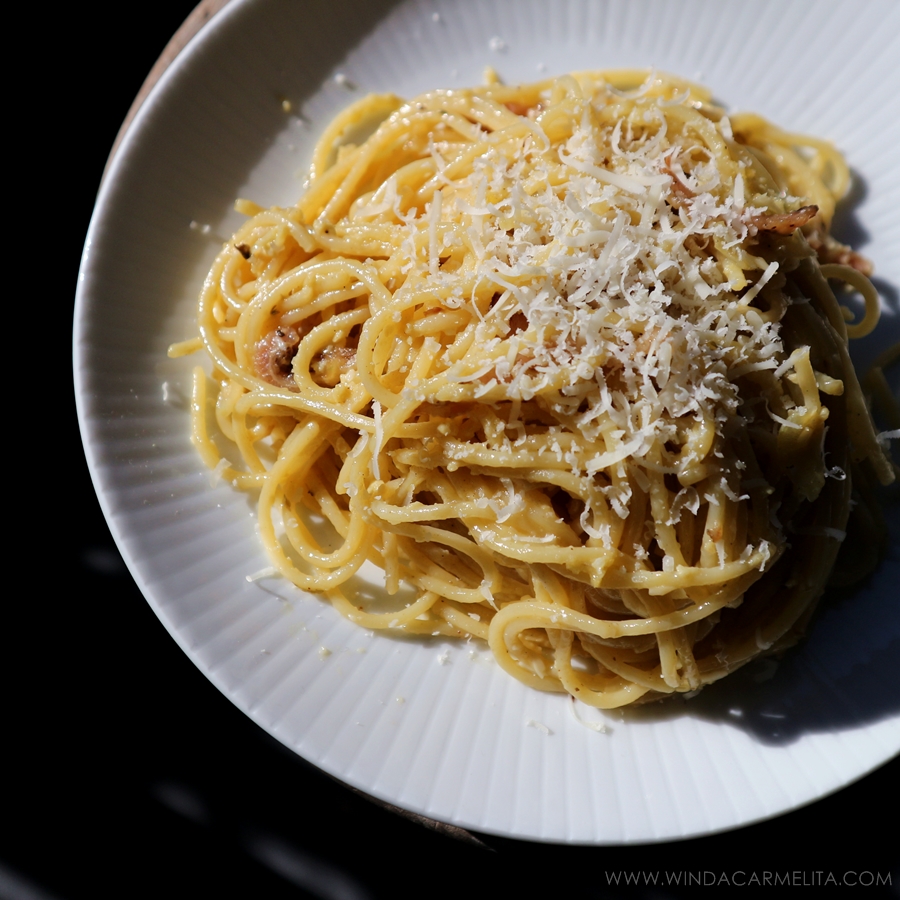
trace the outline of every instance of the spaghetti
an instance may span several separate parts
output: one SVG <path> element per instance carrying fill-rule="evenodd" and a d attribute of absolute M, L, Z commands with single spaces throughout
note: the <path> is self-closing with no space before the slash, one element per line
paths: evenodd
<path fill-rule="evenodd" d="M 215 436 L 208 425 L 207 375 L 195 370 L 193 440 L 209 466 L 240 489 L 259 491 L 259 528 L 272 564 L 299 588 L 324 594 L 341 613 L 364 627 L 473 638 L 487 643 L 504 670 L 537 689 L 568 692 L 588 704 L 607 708 L 698 689 L 763 653 L 782 649 L 798 638 L 827 581 L 847 529 L 854 484 L 894 479 L 847 352 L 847 337 L 874 328 L 879 305 L 859 258 L 827 236 L 835 203 L 848 187 L 848 173 L 840 154 L 824 142 L 783 132 L 754 114 L 729 117 L 696 85 L 651 72 L 582 73 L 532 85 L 429 92 L 407 103 L 392 96 L 368 96 L 332 122 L 315 151 L 309 188 L 295 207 L 264 209 L 239 201 L 250 218 L 220 253 L 204 285 L 199 307 L 199 336 L 214 365 Z M 827 282 L 844 279 L 864 295 L 865 315 L 851 325 Z M 367 560 L 383 569 L 386 603 L 360 588 L 359 570 Z M 173 356 L 198 347 L 196 340 L 171 349 Z"/>

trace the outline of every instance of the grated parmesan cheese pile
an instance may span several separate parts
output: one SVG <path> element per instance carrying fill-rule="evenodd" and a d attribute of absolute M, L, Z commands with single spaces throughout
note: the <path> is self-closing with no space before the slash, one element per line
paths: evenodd
<path fill-rule="evenodd" d="M 651 79 L 627 97 L 602 82 L 584 90 L 569 78 L 573 98 L 567 123 L 544 123 L 541 110 L 555 87 L 517 118 L 529 126 L 506 138 L 495 130 L 492 149 L 474 159 L 463 179 L 452 175 L 466 149 L 455 134 L 432 135 L 427 153 L 434 166 L 432 198 L 422 206 L 406 205 L 393 179 L 352 209 L 353 224 L 390 220 L 406 223 L 401 250 L 404 290 L 429 287 L 439 294 L 444 310 L 464 309 L 479 316 L 466 354 L 449 346 L 440 359 L 444 377 L 429 380 L 430 391 L 406 386 L 418 399 L 438 402 L 468 398 L 490 403 L 538 399 L 558 423 L 546 427 L 538 453 L 551 452 L 588 477 L 632 458 L 676 471 L 683 486 L 667 518 L 672 525 L 686 507 L 696 512 L 699 498 L 690 485 L 710 474 L 708 439 L 720 438 L 727 422 L 759 415 L 739 397 L 738 378 L 786 367 L 778 314 L 768 315 L 754 304 L 763 288 L 783 286 L 778 264 L 754 252 L 759 217 L 803 202 L 763 184 L 748 152 L 732 154 L 735 142 L 728 116 L 687 90 L 673 98 L 672 82 Z M 534 438 L 513 416 L 485 439 L 486 447 L 514 453 L 528 449 Z M 757 399 L 772 419 L 785 424 L 795 401 L 771 381 L 777 396 Z M 623 520 L 629 512 L 630 485 L 625 477 L 605 491 L 612 507 Z M 740 487 L 722 471 L 719 486 L 733 500 Z M 580 518 L 592 537 L 606 536 L 590 526 L 590 508 Z M 478 299 L 487 284 L 494 295 L 487 309 Z M 698 445 L 685 440 L 700 424 L 704 438 Z M 453 439 L 443 449 L 452 466 Z M 506 517 L 513 501 L 503 502 L 499 514 Z M 692 117 L 673 116 L 674 109 L 690 110 Z M 585 458 L 587 445 L 600 449 Z"/>

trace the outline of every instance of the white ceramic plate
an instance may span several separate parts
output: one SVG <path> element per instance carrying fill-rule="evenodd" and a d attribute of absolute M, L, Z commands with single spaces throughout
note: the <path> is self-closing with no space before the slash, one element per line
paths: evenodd
<path fill-rule="evenodd" d="M 119 547 L 151 606 L 188 655 L 233 702 L 287 746 L 340 779 L 394 804 L 465 828 L 541 840 L 592 843 L 642 842 L 707 833 L 770 817 L 836 790 L 892 757 L 900 747 L 900 694 L 895 673 L 900 620 L 890 587 L 900 581 L 897 515 L 893 513 L 891 554 L 875 578 L 849 598 L 822 610 L 807 641 L 780 664 L 758 663 L 690 702 L 606 716 L 582 707 L 584 725 L 568 699 L 530 691 L 504 675 L 485 653 L 468 645 L 395 639 L 357 629 L 321 602 L 271 578 L 249 584 L 245 576 L 267 566 L 255 536 L 252 503 L 226 486 L 213 486 L 189 443 L 185 395 L 190 361 L 167 361 L 166 345 L 192 335 L 195 296 L 217 248 L 240 223 L 231 206 L 237 196 L 286 205 L 298 197 L 314 137 L 333 114 L 365 91 L 391 91 L 408 96 L 430 88 L 477 84 L 490 64 L 508 81 L 531 80 L 572 69 L 652 66 L 706 82 L 729 107 L 755 110 L 790 128 L 829 137 L 844 150 L 858 178 L 854 210 L 840 220 L 839 231 L 875 260 L 887 305 L 884 328 L 861 349 L 868 355 L 898 337 L 897 289 L 900 284 L 900 181 L 896 165 L 900 131 L 900 5 L 786 2 L 753 3 L 557 0 L 412 0 L 396 3 L 341 0 L 250 0 L 231 4 L 205 28 L 163 77 L 131 128 L 103 187 L 85 250 L 77 303 L 74 365 L 82 426 L 95 484 Z"/>

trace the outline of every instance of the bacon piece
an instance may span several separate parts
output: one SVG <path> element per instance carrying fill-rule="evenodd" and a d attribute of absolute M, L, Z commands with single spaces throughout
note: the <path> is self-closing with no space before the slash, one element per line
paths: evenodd
<path fill-rule="evenodd" d="M 807 237 L 807 241 L 812 249 L 816 252 L 820 264 L 836 264 L 849 266 L 858 271 L 867 277 L 871 277 L 874 271 L 873 263 L 869 259 L 858 253 L 848 246 L 836 240 L 829 234 L 818 229 L 814 229 Z"/>
<path fill-rule="evenodd" d="M 528 117 L 531 111 L 540 112 L 543 107 L 541 103 L 539 103 L 533 106 L 529 106 L 514 100 L 505 101 L 504 105 L 513 113 L 519 116 Z"/>
<path fill-rule="evenodd" d="M 254 361 L 259 376 L 268 382 L 278 387 L 295 387 L 292 374 L 292 362 L 300 342 L 300 336 L 295 328 L 288 326 L 278 326 L 257 343 Z"/>
<path fill-rule="evenodd" d="M 340 380 L 342 375 L 350 371 L 355 363 L 356 350 L 351 347 L 340 347 L 328 346 L 312 360 L 311 370 L 314 382 L 322 387 L 334 387 Z"/>
<path fill-rule="evenodd" d="M 672 180 L 671 189 L 673 194 L 677 195 L 679 200 L 688 200 L 693 198 L 696 194 L 681 180 L 684 175 L 684 172 L 677 173 L 672 167 L 672 155 L 670 152 L 664 159 L 664 165 L 660 168 L 663 173 L 669 175 Z"/>
<path fill-rule="evenodd" d="M 817 205 L 808 205 L 791 212 L 782 214 L 774 213 L 768 213 L 750 217 L 749 222 L 756 227 L 759 232 L 774 232 L 784 235 L 791 235 L 800 227 L 812 220 L 820 212 Z"/>

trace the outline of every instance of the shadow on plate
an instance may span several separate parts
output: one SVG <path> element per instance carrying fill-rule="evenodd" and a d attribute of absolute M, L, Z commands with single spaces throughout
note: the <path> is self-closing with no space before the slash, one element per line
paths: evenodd
<path fill-rule="evenodd" d="M 626 712 L 626 718 L 633 722 L 651 722 L 686 715 L 710 721 L 729 723 L 769 745 L 788 745 L 805 734 L 854 729 L 900 713 L 900 684 L 896 677 L 897 660 L 900 655 L 900 609 L 891 593 L 889 568 L 895 568 L 900 552 L 895 534 L 888 558 L 883 561 L 881 570 L 857 587 L 829 591 L 821 602 L 806 638 L 779 658 L 759 658 L 691 699 L 678 698 Z"/>

